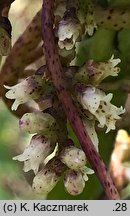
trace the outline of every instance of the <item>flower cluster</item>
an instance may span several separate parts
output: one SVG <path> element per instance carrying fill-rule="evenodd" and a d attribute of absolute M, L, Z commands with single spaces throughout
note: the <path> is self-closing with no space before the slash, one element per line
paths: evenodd
<path fill-rule="evenodd" d="M 64 163 L 69 169 L 65 172 L 64 179 L 64 185 L 67 192 L 74 196 L 75 195 L 79 195 L 83 190 L 85 186 L 85 181 L 89 180 L 88 179 L 87 175 L 89 174 L 93 174 L 95 172 L 89 168 L 85 166 L 87 161 L 84 151 L 72 145 L 65 147 L 60 154 L 60 158 L 63 164 Z"/>
<path fill-rule="evenodd" d="M 36 175 L 38 171 L 40 164 L 44 164 L 44 161 L 54 150 L 57 139 L 56 128 L 56 121 L 50 114 L 46 113 L 39 112 L 37 111 L 38 112 L 28 113 L 24 114 L 22 118 L 19 121 L 19 126 L 21 130 L 21 131 L 30 133 L 31 134 L 36 134 L 34 135 L 33 135 L 29 145 L 27 146 L 22 154 L 17 156 L 13 158 L 14 160 L 23 161 L 24 161 L 24 171 L 27 172 L 31 170 L 33 170 Z"/>
<path fill-rule="evenodd" d="M 66 150 L 66 147 L 60 155 L 60 158 L 58 158 L 54 157 L 35 177 L 33 181 L 33 186 L 32 184 L 33 190 L 37 193 L 41 193 L 45 195 L 47 195 L 55 186 L 59 180 L 62 173 L 63 175 L 64 173 L 64 185 L 67 192 L 73 196 L 81 194 L 85 186 L 85 181 L 89 180 L 88 179 L 87 175 L 89 174 L 93 174 L 94 173 L 91 169 L 86 167 L 84 164 L 86 164 L 86 159 L 83 151 L 75 147 L 73 148 L 73 152 L 69 151 L 69 147 L 68 146 Z M 72 165 L 72 163 L 73 158 L 75 162 L 77 158 L 77 166 L 74 167 L 74 162 Z M 72 159 L 65 153 L 73 154 L 72 155 Z M 81 153 L 81 156 L 77 155 L 77 151 Z M 81 161 L 85 159 L 84 163 Z"/>
<path fill-rule="evenodd" d="M 76 44 L 77 42 L 82 40 L 82 36 L 85 36 L 86 32 L 90 33 L 91 34 L 93 26 L 93 24 L 90 20 L 90 16 L 87 15 L 87 19 L 86 16 L 87 12 L 90 15 L 93 9 L 91 8 L 92 4 L 90 0 L 88 0 L 86 1 L 84 6 L 82 8 L 82 2 L 80 2 L 80 0 L 71 1 L 67 2 L 67 6 L 65 2 L 61 0 L 55 10 L 56 22 L 55 34 L 58 40 L 58 43 L 59 53 L 61 56 L 65 55 L 70 57 L 70 51 L 71 53 L 71 60 L 73 60 L 75 56 L 72 55 L 76 48 Z M 96 27 L 95 23 L 94 25 L 94 29 Z M 68 61 L 69 63 L 72 61 Z M 58 18 L 58 23 L 57 21 Z M 86 30 L 89 29 L 91 30 Z"/>
<path fill-rule="evenodd" d="M 99 89 L 98 86 L 106 77 L 111 76 L 117 76 L 120 70 L 120 68 L 116 66 L 120 63 L 120 59 L 114 59 L 114 58 L 113 54 L 112 56 L 108 61 L 104 62 L 94 62 L 93 60 L 89 60 L 89 61 L 85 63 L 85 65 L 81 67 L 75 75 L 75 78 L 78 83 L 83 83 L 84 85 L 83 89 L 81 89 L 78 93 L 78 100 L 82 106 L 85 113 L 87 110 L 87 116 L 85 119 L 83 116 L 83 122 L 86 129 L 98 152 L 98 143 L 99 143 L 97 135 L 95 129 L 95 123 L 99 121 L 98 126 L 102 128 L 106 126 L 106 133 L 107 133 L 111 130 L 115 130 L 116 126 L 115 125 L 116 121 L 120 119 L 120 115 L 124 113 L 125 111 L 126 110 L 121 107 L 119 108 L 112 104 L 111 102 L 113 95 L 112 93 L 107 94 L 102 90 Z"/>
<path fill-rule="evenodd" d="M 72 142 L 62 147 L 62 150 L 54 153 L 57 141 L 60 146 L 58 136 L 59 138 L 59 129 L 58 124 L 60 120 L 57 120 L 51 113 L 43 111 L 37 110 L 34 112 L 24 114 L 19 121 L 19 126 L 21 131 L 28 133 L 33 134 L 29 145 L 25 149 L 23 153 L 12 158 L 19 161 L 24 162 L 24 172 L 29 172 L 27 171 L 33 170 L 35 175 L 32 186 L 33 190 L 37 193 L 42 193 L 45 197 L 52 190 L 59 180 L 61 175 L 64 174 L 64 183 L 66 191 L 72 195 L 76 195 L 80 194 L 83 190 L 85 186 L 85 181 L 88 180 L 87 174 L 91 174 L 94 172 L 85 166 L 87 160 L 84 152 L 80 149 L 71 144 Z M 40 75 L 34 75 L 27 78 L 20 83 L 14 86 L 10 87 L 4 86 L 10 90 L 6 94 L 6 98 L 15 99 L 12 109 L 17 109 L 19 105 L 27 102 L 31 100 L 35 100 L 40 105 L 40 97 L 42 101 L 42 93 L 44 96 L 44 89 L 43 80 L 44 78 Z M 50 157 L 49 162 L 46 158 Z M 57 155 L 59 157 L 54 157 Z M 53 159 L 50 161 L 51 157 Z"/>
<path fill-rule="evenodd" d="M 63 175 L 65 191 L 74 196 L 81 194 L 84 188 L 89 175 L 94 173 L 94 171 L 86 166 L 87 160 L 86 156 L 83 150 L 76 147 L 72 141 L 68 136 L 68 120 L 59 101 L 50 76 L 49 77 L 46 65 L 40 67 L 40 72 L 30 76 L 15 85 L 10 87 L 5 85 L 5 88 L 9 90 L 6 93 L 6 97 L 13 100 L 12 110 L 16 110 L 22 104 L 32 101 L 37 105 L 34 110 L 24 114 L 19 121 L 20 131 L 32 134 L 32 137 L 30 143 L 20 155 L 14 157 L 13 159 L 24 162 L 24 171 L 27 172 L 33 170 L 35 176 L 32 184 L 32 188 L 35 193 L 42 194 L 45 196 L 53 189 L 58 182 L 61 176 Z M 120 62 L 120 58 L 114 59 L 114 55 L 105 61 L 94 61 L 94 58 L 89 58 L 90 49 L 86 54 L 86 59 L 84 63 L 79 65 L 75 63 L 71 68 L 71 60 L 77 57 L 75 51 L 78 41 L 90 40 L 92 43 L 90 36 L 94 34 L 94 30 L 97 31 L 97 27 L 93 18 L 93 7 L 91 7 L 90 0 L 86 0 L 86 6 L 82 6 L 80 0 L 70 1 L 65 1 L 61 0 L 55 2 L 55 16 L 54 31 L 59 52 L 64 69 L 69 91 L 71 95 L 82 120 L 83 124 L 97 151 L 99 151 L 98 146 L 99 142 L 96 130 L 97 126 L 102 128 L 106 126 L 106 133 L 115 129 L 115 123 L 125 111 L 122 107 L 118 108 L 111 101 L 113 96 L 112 92 L 107 94 L 99 88 L 99 84 L 106 78 L 110 76 L 116 77 L 121 69 L 117 66 Z M 41 70 L 42 67 L 46 68 L 43 76 Z M 58 147 L 56 151 L 56 146 Z"/>

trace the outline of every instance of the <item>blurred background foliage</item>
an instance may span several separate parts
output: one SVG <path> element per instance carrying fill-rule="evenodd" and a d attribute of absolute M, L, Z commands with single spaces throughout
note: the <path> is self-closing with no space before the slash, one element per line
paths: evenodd
<path fill-rule="evenodd" d="M 2 101 L 0 101 L 0 199 L 33 199 L 37 198 L 32 193 L 29 185 L 25 179 L 24 175 L 22 171 L 23 164 L 12 160 L 12 157 L 22 152 L 25 145 L 29 143 L 30 137 L 26 134 L 21 134 L 18 127 L 18 119 L 10 113 L 10 112 Z M 11 7 L 10 14 L 10 18 L 13 28 L 12 37 L 13 43 L 23 31 L 31 19 L 41 6 L 42 0 L 16 0 Z M 91 175 L 86 185 L 84 192 L 79 196 L 73 197 L 67 194 L 64 189 L 62 178 L 61 180 L 50 194 L 49 193 L 48 199 L 98 199 L 102 198 L 102 189 L 95 175 Z M 116 131 L 106 134 L 102 131 L 98 131 L 98 133 L 100 144 L 99 149 L 102 157 L 107 166 L 109 165 L 109 161 L 115 138 Z M 122 90 L 116 89 L 118 90 L 113 90 L 114 96 L 113 103 L 119 106 L 124 105 L 126 100 L 127 96 Z M 79 64 L 85 61 L 89 55 L 87 49 L 91 44 L 91 40 L 94 39 L 89 39 L 86 43 L 86 41 L 81 44 L 81 52 Z M 100 40 L 99 47 L 104 45 L 104 53 L 106 53 L 105 59 L 112 54 L 113 50 L 107 53 L 104 40 Z M 78 142 L 70 127 L 69 132 L 70 136 L 78 146 Z M 129 196 L 130 192 L 129 186 L 123 193 L 124 198 Z M 95 44 L 91 50 L 90 56 L 94 56 L 92 52 L 97 52 L 94 50 Z M 112 4 L 116 4 L 117 0 L 109 0 Z M 125 63 L 121 63 L 122 71 L 125 67 Z M 99 1 L 106 5 L 107 1 L 105 0 Z M 104 33 L 106 36 L 104 39 L 107 39 L 107 34 L 106 30 Z M 111 39 L 115 33 L 111 32 Z M 127 131 L 130 132 L 129 127 L 126 127 Z M 97 54 L 95 58 L 101 56 Z M 127 100 L 127 108 L 129 103 Z M 83 58 L 86 54 L 86 59 Z M 120 0 L 120 2 L 125 2 L 122 0 Z M 110 41 L 108 43 L 112 41 L 109 36 Z M 124 53 L 127 52 L 122 49 Z M 38 198 L 42 199 L 42 197 L 37 197 Z M 120 39 L 122 36 L 120 34 Z"/>

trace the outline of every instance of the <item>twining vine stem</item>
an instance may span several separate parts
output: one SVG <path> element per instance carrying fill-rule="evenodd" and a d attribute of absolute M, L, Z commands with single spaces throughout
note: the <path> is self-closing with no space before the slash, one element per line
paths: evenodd
<path fill-rule="evenodd" d="M 50 73 L 52 81 L 56 89 L 58 96 L 59 99 L 62 105 L 68 119 L 81 145 L 81 146 L 85 153 L 87 158 L 95 172 L 95 173 L 99 179 L 99 180 L 103 187 L 106 195 L 108 199 L 119 199 L 119 195 L 116 188 L 115 187 L 109 174 L 106 169 L 104 163 L 100 157 L 100 156 L 96 151 L 94 146 L 85 129 L 77 111 L 74 105 L 73 101 L 71 97 L 68 89 L 67 84 L 62 67 L 59 56 L 57 46 L 55 42 L 55 38 L 53 30 L 54 15 L 53 11 L 54 9 L 54 5 L 55 1 L 53 0 L 43 0 L 42 15 L 42 31 L 43 39 L 44 43 L 45 53 L 48 69 Z"/>

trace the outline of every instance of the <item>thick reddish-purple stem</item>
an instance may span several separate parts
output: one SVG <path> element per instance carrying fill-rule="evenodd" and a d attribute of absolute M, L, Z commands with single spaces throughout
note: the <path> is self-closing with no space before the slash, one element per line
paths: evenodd
<path fill-rule="evenodd" d="M 73 102 L 68 90 L 67 83 L 65 79 L 63 71 L 58 52 L 57 46 L 55 43 L 55 38 L 53 30 L 54 14 L 53 16 L 54 4 L 55 0 L 44 0 L 43 2 L 42 15 L 42 33 L 44 42 L 45 52 L 47 63 L 48 68 L 50 72 L 52 80 L 57 92 L 60 101 L 62 105 L 68 119 L 81 145 L 81 146 L 85 153 L 87 158 L 89 161 L 97 176 L 104 189 L 105 192 L 108 199 L 119 199 L 119 196 L 117 190 L 114 185 L 110 176 L 107 171 L 105 166 L 104 163 L 100 157 L 101 156 L 97 153 L 93 144 L 85 129 L 76 109 Z"/>

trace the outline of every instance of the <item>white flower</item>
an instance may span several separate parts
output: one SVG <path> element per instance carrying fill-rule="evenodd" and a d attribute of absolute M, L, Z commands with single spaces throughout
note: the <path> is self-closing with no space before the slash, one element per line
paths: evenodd
<path fill-rule="evenodd" d="M 64 184 L 66 191 L 70 194 L 74 196 L 78 195 L 82 193 L 85 186 L 85 182 L 83 178 L 82 173 L 80 171 L 68 170 L 67 170 L 64 176 Z"/>
<path fill-rule="evenodd" d="M 30 76 L 21 82 L 15 85 L 10 87 L 5 85 L 4 87 L 10 90 L 6 93 L 6 97 L 9 99 L 15 99 L 15 100 L 12 106 L 12 110 L 17 110 L 17 109 L 19 105 L 27 102 L 33 99 L 38 99 L 40 96 L 41 91 L 42 93 L 42 80 L 41 76 L 37 75 L 33 75 L 31 76 Z"/>
<path fill-rule="evenodd" d="M 53 139 L 55 139 L 55 125 L 56 121 L 55 120 L 51 115 L 47 113 L 38 112 L 34 112 L 32 113 L 27 113 L 23 115 L 19 122 L 19 126 L 22 131 L 27 132 L 31 134 L 37 133 L 39 134 L 43 134 L 43 135 L 48 137 L 48 138 L 54 135 Z"/>
<path fill-rule="evenodd" d="M 120 70 L 120 68 L 119 67 L 115 67 L 122 61 L 118 58 L 119 59 L 114 59 L 114 55 L 112 55 L 111 59 L 107 60 L 109 61 L 103 62 L 94 62 L 93 60 L 89 60 L 84 67 L 85 67 L 88 73 L 88 75 L 92 84 L 98 84 L 104 79 L 109 76 L 118 76 L 118 74 Z"/>
<path fill-rule="evenodd" d="M 36 175 L 37 171 L 38 173 L 39 165 L 43 163 L 45 159 L 53 150 L 54 145 L 53 145 L 51 141 L 45 138 L 44 136 L 40 135 L 34 135 L 31 140 L 30 144 L 27 146 L 22 154 L 14 157 L 13 160 L 24 161 L 24 172 L 29 172 L 27 171 L 33 170 Z"/>
<path fill-rule="evenodd" d="M 99 122 L 99 127 L 104 127 L 106 124 L 107 128 L 106 133 L 108 133 L 111 129 L 114 130 L 116 121 L 122 117 L 118 116 L 122 114 L 126 111 L 121 107 L 119 108 L 110 103 L 111 100 L 113 95 L 110 93 L 107 95 L 102 91 L 94 87 L 89 86 L 86 89 L 80 96 L 80 101 L 84 109 L 87 109 L 90 113 L 94 115 L 95 117 Z"/>
<path fill-rule="evenodd" d="M 88 120 L 86 117 L 84 121 L 83 122 L 83 123 L 87 132 L 89 136 L 92 141 L 92 142 L 94 145 L 97 151 L 98 151 L 98 146 L 99 142 L 97 134 L 95 130 L 95 120 Z"/>
<path fill-rule="evenodd" d="M 60 155 L 60 159 L 62 162 L 63 163 L 69 168 L 75 170 L 79 170 L 83 167 L 85 166 L 86 162 L 86 157 L 84 152 L 82 152 L 84 151 L 74 146 L 68 146 L 66 147 L 62 150 L 62 151 Z"/>
<path fill-rule="evenodd" d="M 80 35 L 81 31 L 81 27 L 79 23 L 78 24 L 77 20 L 73 19 L 68 19 L 66 20 L 61 20 L 59 23 L 58 29 L 57 32 L 58 40 L 59 38 L 58 44 L 60 49 L 62 49 L 66 48 L 66 50 L 69 50 L 73 48 Z"/>

